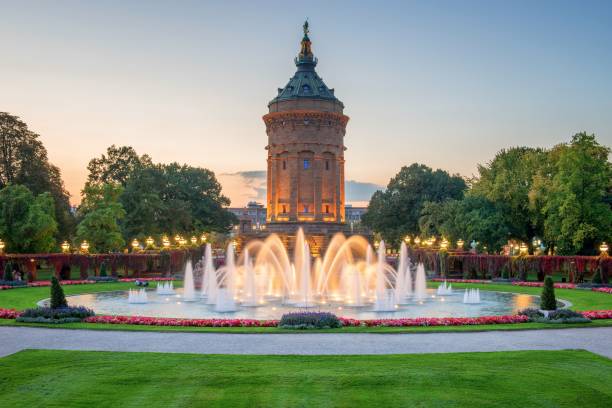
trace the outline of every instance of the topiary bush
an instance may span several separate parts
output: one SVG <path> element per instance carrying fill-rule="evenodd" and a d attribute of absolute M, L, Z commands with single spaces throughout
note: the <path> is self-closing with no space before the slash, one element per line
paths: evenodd
<path fill-rule="evenodd" d="M 545 317 L 544 314 L 537 309 L 533 308 L 526 308 L 528 309 L 521 310 L 518 314 L 523 316 L 527 316 L 530 320 L 531 321 L 537 321 L 542 319 Z"/>
<path fill-rule="evenodd" d="M 566 309 L 561 309 L 553 312 L 549 313 L 548 318 L 550 320 L 549 323 L 587 323 L 592 321 L 580 313 L 572 310 Z"/>
<path fill-rule="evenodd" d="M 556 310 L 557 308 L 556 299 L 554 291 L 554 284 L 551 276 L 547 276 L 545 279 L 540 301 L 540 308 L 547 311 Z"/>
<path fill-rule="evenodd" d="M 82 306 L 76 306 L 74 307 L 51 308 L 49 307 L 39 307 L 26 310 L 15 320 L 19 322 L 32 323 L 62 323 L 79 322 L 88 317 L 96 315 L 92 310 Z"/>
<path fill-rule="evenodd" d="M 106 263 L 104 262 L 102 262 L 100 266 L 100 271 L 99 276 L 102 277 L 107 277 L 107 270 Z"/>
<path fill-rule="evenodd" d="M 64 292 L 59 282 L 54 275 L 51 280 L 51 296 L 50 307 L 53 309 L 65 308 L 69 306 L 68 305 Z"/>
<path fill-rule="evenodd" d="M 287 313 L 282 316 L 279 323 L 279 328 L 290 329 L 320 329 L 337 328 L 342 327 L 342 323 L 336 315 L 326 312 L 295 312 L 293 313 Z"/>

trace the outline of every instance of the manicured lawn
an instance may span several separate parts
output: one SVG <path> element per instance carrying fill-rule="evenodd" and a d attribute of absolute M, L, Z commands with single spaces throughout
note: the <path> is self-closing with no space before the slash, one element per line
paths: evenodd
<path fill-rule="evenodd" d="M 512 352 L 363 356 L 245 356 L 28 350 L 0 359 L 0 405 L 15 407 L 193 407 L 197 406 L 250 407 L 307 406 L 350 407 L 396 407 L 419 406 L 465 407 L 607 407 L 612 403 L 612 361 L 585 351 L 532 351 Z"/>

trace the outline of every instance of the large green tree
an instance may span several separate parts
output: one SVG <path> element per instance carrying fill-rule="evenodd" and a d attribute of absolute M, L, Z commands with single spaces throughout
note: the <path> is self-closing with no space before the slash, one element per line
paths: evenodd
<path fill-rule="evenodd" d="M 70 236 L 74 229 L 74 222 L 69 201 L 70 196 L 64 187 L 59 169 L 48 161 L 47 152 L 37 134 L 28 129 L 27 125 L 17 117 L 4 112 L 0 112 L 0 189 L 10 184 L 25 186 L 35 195 L 47 192 L 51 194 L 54 204 L 54 212 L 58 225 L 56 238 L 64 239 Z"/>
<path fill-rule="evenodd" d="M 138 169 L 152 165 L 151 158 L 147 155 L 139 156 L 133 147 L 129 146 L 119 146 L 111 145 L 107 150 L 106 154 L 102 154 L 99 158 L 95 158 L 90 161 L 87 167 L 89 172 L 87 180 L 88 184 L 118 184 L 125 186 L 132 174 Z"/>
<path fill-rule="evenodd" d="M 532 188 L 535 176 L 546 163 L 548 153 L 538 148 L 514 147 L 507 149 L 503 149 L 487 164 L 478 166 L 478 177 L 471 181 L 471 188 L 469 194 L 483 197 L 493 203 L 506 216 L 507 224 L 510 228 L 511 236 L 528 242 L 533 236 L 541 236 L 543 227 L 543 220 L 541 216 L 541 210 L 536 202 L 530 205 L 529 194 Z"/>
<path fill-rule="evenodd" d="M 429 202 L 424 205 L 419 222 L 422 235 L 428 236 L 433 235 L 446 237 L 453 243 L 462 238 L 467 244 L 473 240 L 493 251 L 497 251 L 507 242 L 511 229 L 507 222 L 507 217 L 494 203 L 482 196 L 467 195 L 461 200 L 449 200 L 442 202 Z"/>
<path fill-rule="evenodd" d="M 7 251 L 19 253 L 35 253 L 52 251 L 55 247 L 56 242 L 54 236 L 57 230 L 57 224 L 54 217 L 54 204 L 50 193 L 43 193 L 35 196 L 28 188 L 22 185 L 10 185 L 0 190 L 0 233 L 7 246 Z"/>
<path fill-rule="evenodd" d="M 575 135 L 570 144 L 553 149 L 555 153 L 553 164 L 554 172 L 549 178 L 541 181 L 538 193 L 531 198 L 543 202 L 542 213 L 545 217 L 544 232 L 548 241 L 554 244 L 558 254 L 593 253 L 599 241 L 609 240 L 612 232 L 612 211 L 610 199 L 612 190 L 612 168 L 608 158 L 610 154 L 610 148 L 599 144 L 594 137 L 583 132 Z"/>
<path fill-rule="evenodd" d="M 179 233 L 196 233 L 202 230 L 224 232 L 228 230 L 235 221 L 235 217 L 222 207 L 229 205 L 229 199 L 222 195 L 220 186 L 213 172 L 206 169 L 173 163 L 166 165 L 155 165 L 139 168 L 128 180 L 121 201 L 127 213 L 123 226 L 124 236 L 129 237 L 160 234 L 164 232 Z"/>
<path fill-rule="evenodd" d="M 87 185 L 83 191 L 83 199 L 78 211 L 80 220 L 77 229 L 76 239 L 78 243 L 87 240 L 90 245 L 90 251 L 103 253 L 106 252 L 118 251 L 125 245 L 125 241 L 122 236 L 119 222 L 125 217 L 125 211 L 119 201 L 119 198 L 123 190 L 121 186 L 113 184 L 103 184 L 99 185 Z"/>
<path fill-rule="evenodd" d="M 363 216 L 363 223 L 374 231 L 379 232 L 386 241 L 397 243 L 407 234 L 416 234 L 420 232 L 418 223 L 423 205 L 427 202 L 439 202 L 451 199 L 461 199 L 467 187 L 465 182 L 459 175 L 450 175 L 445 171 L 439 169 L 435 171 L 424 165 L 415 163 L 407 167 L 403 167 L 397 175 L 390 180 L 385 191 L 377 191 L 372 197 L 369 204 L 367 213 Z"/>

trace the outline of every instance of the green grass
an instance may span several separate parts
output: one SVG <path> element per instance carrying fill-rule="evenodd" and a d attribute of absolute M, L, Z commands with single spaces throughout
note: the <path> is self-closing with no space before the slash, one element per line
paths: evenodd
<path fill-rule="evenodd" d="M 463 407 L 607 407 L 612 403 L 612 361 L 585 351 L 524 351 L 516 352 L 359 356 L 275 356 L 213 355 L 27 350 L 0 359 L 0 405 L 9 407 L 194 407 L 198 406 L 249 407 L 362 407 L 397 407 L 420 406 Z"/>

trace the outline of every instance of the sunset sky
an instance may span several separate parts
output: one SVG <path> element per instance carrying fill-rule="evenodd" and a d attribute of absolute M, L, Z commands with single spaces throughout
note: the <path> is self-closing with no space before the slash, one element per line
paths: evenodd
<path fill-rule="evenodd" d="M 295 71 L 293 60 L 299 49 L 302 22 L 308 16 L 318 73 L 344 103 L 349 122 L 345 141 L 348 202 L 362 203 L 404 165 L 417 162 L 469 177 L 501 148 L 518 145 L 550 147 L 583 130 L 597 134 L 600 143 L 612 145 L 612 2 L 608 1 L 466 1 L 371 1 L 315 1 L 301 2 L 243 1 L 194 2 L 110 1 L 0 1 L 0 36 L 3 45 L 0 60 L 0 110 L 19 116 L 42 138 L 52 162 L 59 166 L 74 202 L 78 202 L 88 161 L 112 144 L 133 146 L 140 154 L 147 153 L 157 162 L 178 162 L 213 169 L 235 206 L 265 195 L 266 135 L 262 118 L 269 102 Z"/>

